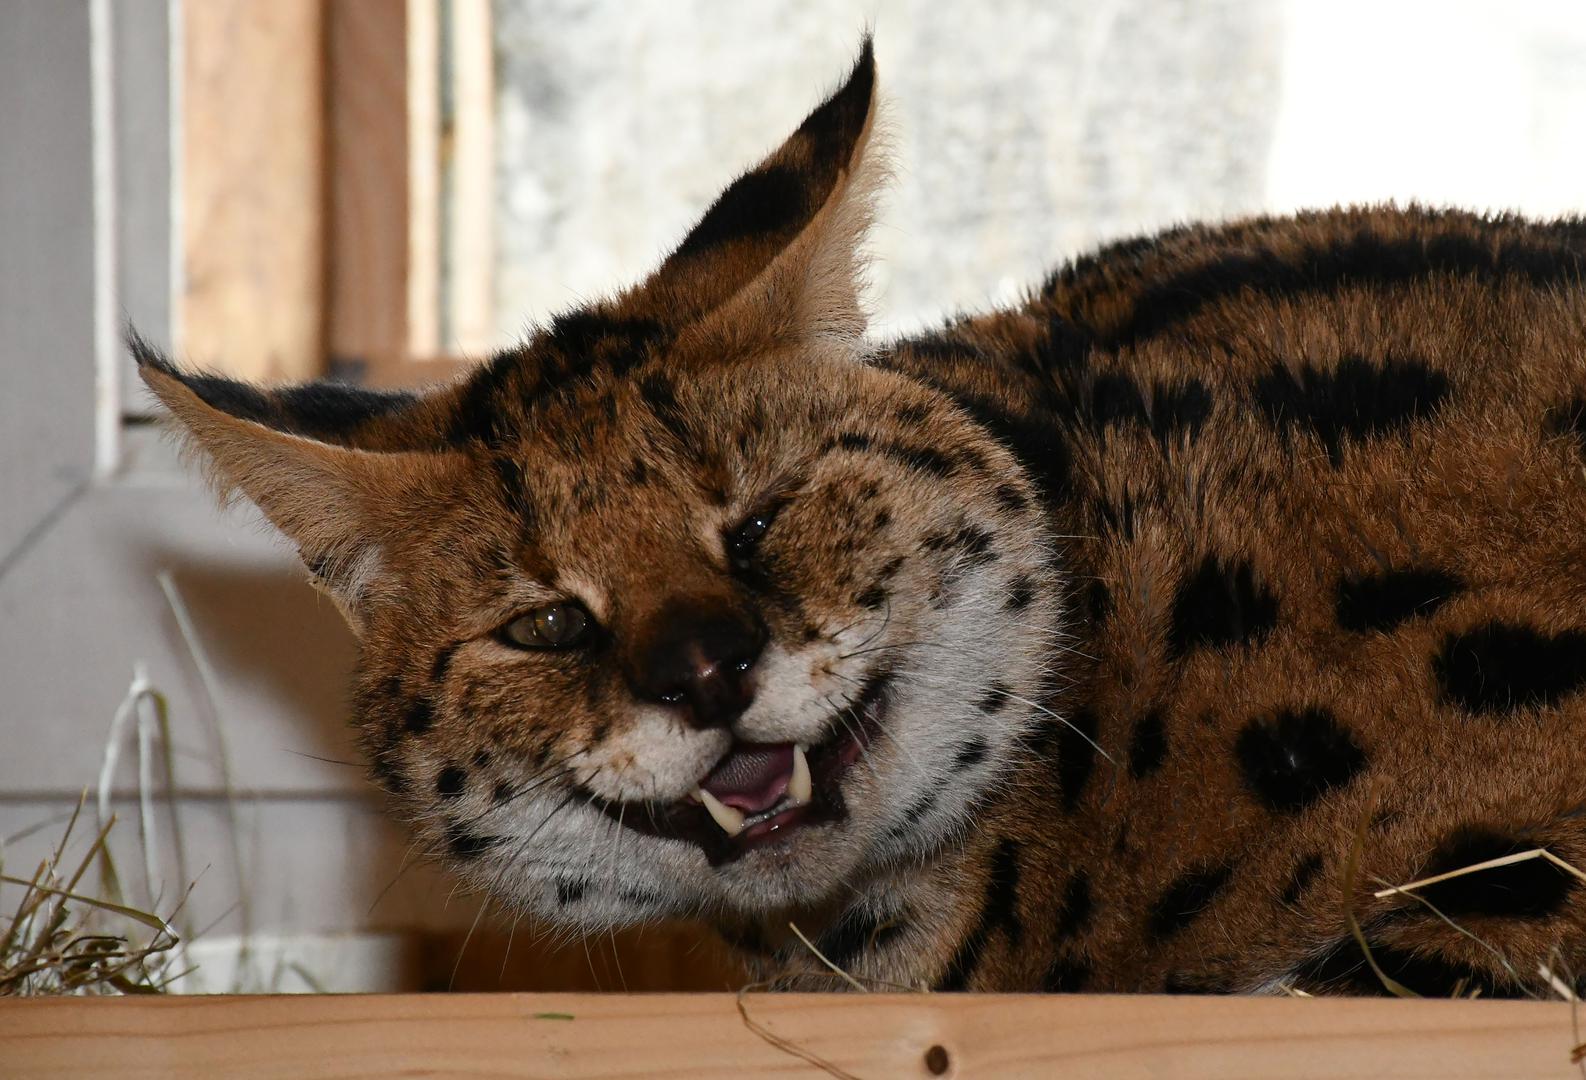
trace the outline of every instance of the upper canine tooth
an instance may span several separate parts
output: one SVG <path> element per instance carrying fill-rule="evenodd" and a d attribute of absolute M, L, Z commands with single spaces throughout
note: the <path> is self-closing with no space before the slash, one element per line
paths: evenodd
<path fill-rule="evenodd" d="M 736 808 L 728 806 L 702 787 L 697 787 L 693 794 L 705 807 L 715 822 L 731 837 L 737 836 L 744 829 L 744 814 Z"/>
<path fill-rule="evenodd" d="M 812 794 L 812 784 L 810 771 L 805 751 L 801 745 L 795 744 L 793 752 L 793 770 L 786 789 L 787 796 L 796 805 L 803 805 L 810 801 Z"/>

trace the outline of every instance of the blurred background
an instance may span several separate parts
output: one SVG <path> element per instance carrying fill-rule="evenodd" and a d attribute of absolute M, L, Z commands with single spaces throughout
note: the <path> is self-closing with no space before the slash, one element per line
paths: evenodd
<path fill-rule="evenodd" d="M 1352 201 L 1412 200 L 1550 215 L 1586 212 L 1586 7 L 1577 0 L 1015 0 L 967 6 L 908 0 L 808 0 L 755 4 L 676 0 L 0 0 L 0 786 L 4 871 L 31 873 L 84 791 L 125 822 L 112 836 L 128 898 L 165 914 L 185 896 L 180 925 L 198 935 L 191 989 L 599 988 L 728 987 L 736 977 L 709 945 L 670 930 L 553 947 L 538 929 L 493 916 L 409 857 L 402 833 L 384 821 L 344 726 L 343 693 L 354 646 L 335 614 L 246 507 L 222 514 L 162 440 L 118 338 L 125 319 L 187 362 L 266 381 L 327 377 L 395 386 L 448 377 L 555 313 L 650 270 L 728 180 L 781 140 L 848 68 L 864 25 L 873 25 L 899 168 L 874 238 L 875 332 L 888 335 L 1013 298 L 1054 264 L 1101 242 L 1184 221 Z"/>

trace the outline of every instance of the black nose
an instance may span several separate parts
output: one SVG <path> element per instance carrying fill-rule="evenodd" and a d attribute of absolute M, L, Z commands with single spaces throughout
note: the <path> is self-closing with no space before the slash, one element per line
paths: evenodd
<path fill-rule="evenodd" d="M 727 727 L 747 709 L 754 697 L 752 670 L 764 647 L 767 635 L 763 625 L 754 615 L 724 607 L 669 604 L 651 618 L 630 666 L 630 681 L 639 698 L 678 707 L 688 723 L 697 728 Z"/>

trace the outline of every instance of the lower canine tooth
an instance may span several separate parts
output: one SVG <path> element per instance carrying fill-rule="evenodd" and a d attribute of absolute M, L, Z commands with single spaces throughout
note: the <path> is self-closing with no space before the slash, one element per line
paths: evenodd
<path fill-rule="evenodd" d="M 812 786 L 810 770 L 804 748 L 795 744 L 793 754 L 793 770 L 786 789 L 786 794 L 794 805 L 804 805 L 810 801 L 812 794 Z"/>
<path fill-rule="evenodd" d="M 701 787 L 694 790 L 694 795 L 705 807 L 715 822 L 731 837 L 737 836 L 744 829 L 744 814 L 737 809 L 726 805 L 708 791 Z"/>

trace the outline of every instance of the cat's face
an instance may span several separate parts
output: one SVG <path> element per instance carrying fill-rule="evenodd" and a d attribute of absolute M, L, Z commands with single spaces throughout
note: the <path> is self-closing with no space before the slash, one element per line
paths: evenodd
<path fill-rule="evenodd" d="M 356 716 L 375 772 L 427 848 L 504 900 L 589 928 L 669 914 L 758 913 L 821 902 L 874 869 L 929 852 L 964 827 L 973 804 L 1003 779 L 1040 706 L 1059 622 L 1056 572 L 1036 493 L 1008 451 L 941 394 L 865 362 L 857 276 L 873 178 L 874 78 L 868 44 L 852 76 L 775 154 L 733 184 L 650 279 L 612 300 L 566 316 L 458 384 L 421 396 L 376 396 L 324 387 L 272 392 L 181 372 L 148 350 L 139 352 L 145 378 L 188 429 L 223 484 L 247 494 L 294 542 L 361 636 Z"/>
<path fill-rule="evenodd" d="M 940 396 L 848 355 L 774 353 L 669 377 L 665 361 L 622 378 L 597 379 L 541 413 L 541 429 L 508 441 L 456 477 L 459 496 L 431 527 L 386 555 L 398 578 L 367 610 L 360 716 L 369 752 L 431 849 L 455 856 L 470 878 L 563 919 L 599 923 L 663 914 L 776 908 L 819 899 L 866 867 L 924 853 L 962 826 L 971 803 L 1002 776 L 1031 717 L 1057 621 L 1053 573 L 1034 493 L 1006 451 Z M 504 494 L 496 462 L 522 466 Z"/>

